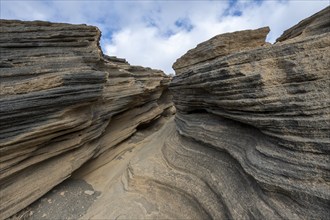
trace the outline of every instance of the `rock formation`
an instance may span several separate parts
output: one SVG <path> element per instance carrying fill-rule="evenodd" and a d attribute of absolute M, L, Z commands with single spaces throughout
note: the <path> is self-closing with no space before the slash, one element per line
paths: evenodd
<path fill-rule="evenodd" d="M 72 174 L 72 172 L 90 159 L 113 147 L 133 134 L 138 126 L 149 122 L 166 114 L 172 105 L 167 88 L 170 78 L 160 71 L 142 67 L 129 65 L 125 60 L 112 57 L 103 56 L 99 46 L 100 31 L 95 27 L 80 25 L 60 24 L 36 21 L 28 22 L 1 20 L 0 48 L 1 52 L 0 69 L 1 83 L 0 134 L 1 138 L 0 147 L 0 180 L 1 194 L 0 213 L 1 219 L 7 218 L 33 202 Z"/>
<path fill-rule="evenodd" d="M 176 122 L 178 131 L 181 135 L 217 150 L 240 165 L 240 176 L 251 182 L 242 185 L 243 182 L 235 180 L 229 181 L 221 175 L 217 179 L 219 185 L 228 184 L 226 188 L 237 187 L 237 191 L 227 194 L 220 190 L 213 192 L 225 206 L 224 213 L 235 219 L 249 218 L 276 219 L 280 217 L 287 219 L 325 219 L 329 218 L 330 186 L 330 78 L 329 72 L 330 66 L 330 6 L 317 14 L 304 20 L 284 33 L 273 46 L 265 43 L 267 28 L 232 33 L 221 35 L 201 44 L 176 61 L 173 66 L 180 75 L 174 78 L 170 87 L 173 92 L 173 100 L 177 109 Z M 204 181 L 210 185 L 215 181 L 204 177 Z M 218 46 L 227 41 L 222 51 Z M 243 40 L 249 36 L 253 38 L 250 42 Z M 212 55 L 205 60 L 203 54 Z M 218 169 L 227 169 L 219 165 Z M 232 43 L 232 39 L 239 40 Z M 212 214 L 213 219 L 218 216 Z"/>
<path fill-rule="evenodd" d="M 146 68 L 130 66 L 125 60 L 102 55 L 98 45 L 99 32 L 95 27 L 37 22 L 2 21 L 1 48 L 5 56 L 1 56 L 2 96 L 1 123 L 1 201 L 1 217 L 8 217 L 34 201 L 69 176 L 73 176 L 75 182 L 83 182 L 91 193 L 98 192 L 88 200 L 88 206 L 67 216 L 47 204 L 47 210 L 41 210 L 43 199 L 31 207 L 32 212 L 53 213 L 53 218 L 116 219 L 328 219 L 330 198 L 330 74 L 330 23 L 329 18 L 330 6 L 320 12 L 306 19 L 283 33 L 273 45 L 265 42 L 269 27 L 219 35 L 198 45 L 177 60 L 173 66 L 177 74 L 166 89 L 170 79 L 160 72 Z M 60 197 L 56 191 L 47 193 L 46 198 L 83 200 L 86 196 L 64 194 Z M 177 115 L 172 118 L 173 111 L 169 91 L 172 93 Z M 38 219 L 45 215 L 31 214 L 30 219 Z M 68 203 L 66 207 L 70 210 L 77 205 Z M 16 37 L 19 33 L 27 33 L 23 37 Z"/>

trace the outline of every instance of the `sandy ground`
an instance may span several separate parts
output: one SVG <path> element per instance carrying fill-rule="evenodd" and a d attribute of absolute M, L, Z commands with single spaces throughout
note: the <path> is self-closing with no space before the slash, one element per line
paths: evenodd
<path fill-rule="evenodd" d="M 165 126 L 169 121 L 173 121 L 173 117 L 169 118 L 160 118 L 148 127 L 138 131 L 134 135 L 123 142 L 116 147 L 104 153 L 97 158 L 87 163 L 79 169 L 68 179 L 54 188 L 48 193 L 17 215 L 19 217 L 11 219 L 28 219 L 32 220 L 47 219 L 74 219 L 85 218 L 88 211 L 93 211 L 93 206 L 98 206 L 103 202 L 107 201 L 112 198 L 104 198 L 104 196 L 109 195 L 108 189 L 117 191 L 116 194 L 123 190 L 116 187 L 109 187 L 118 182 L 118 180 L 127 167 L 132 158 L 155 138 L 155 134 Z"/>
<path fill-rule="evenodd" d="M 91 185 L 90 185 L 83 180 L 68 179 L 56 187 L 36 202 L 29 207 L 28 219 L 34 220 L 45 219 L 77 219 L 85 214 L 89 206 L 91 206 L 100 194 L 100 192 L 94 191 Z"/>
<path fill-rule="evenodd" d="M 136 211 L 134 206 L 132 209 L 128 208 L 130 213 L 122 213 L 122 210 L 127 209 L 127 207 L 123 208 L 122 205 L 128 206 L 127 200 L 132 201 L 131 204 L 136 204 L 130 194 L 127 193 L 127 182 L 126 175 L 128 166 L 135 164 L 138 161 L 144 161 L 149 166 L 153 167 L 153 160 L 160 160 L 161 148 L 168 135 L 166 134 L 176 127 L 168 125 L 174 125 L 174 117 L 171 118 L 161 119 L 152 126 L 138 132 L 129 139 L 120 144 L 116 149 L 105 153 L 95 160 L 88 164 L 75 175 L 75 178 L 79 178 L 83 179 L 94 187 L 94 189 L 101 192 L 100 196 L 90 207 L 82 218 L 83 219 L 102 219 L 111 217 L 121 219 L 139 219 L 144 218 L 144 211 Z M 143 204 L 149 207 L 153 204 Z M 149 172 L 149 168 L 146 168 L 145 172 Z M 141 216 L 137 215 L 139 212 Z"/>

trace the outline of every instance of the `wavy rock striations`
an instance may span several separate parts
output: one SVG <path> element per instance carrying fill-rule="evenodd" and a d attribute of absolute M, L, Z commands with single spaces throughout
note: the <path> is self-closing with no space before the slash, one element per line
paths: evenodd
<path fill-rule="evenodd" d="M 224 212 L 235 219 L 250 217 L 256 217 L 265 219 L 282 217 L 288 219 L 327 219 L 329 215 L 330 189 L 330 93 L 329 89 L 330 81 L 330 25 L 329 20 L 330 6 L 317 14 L 304 20 L 284 33 L 274 45 L 269 45 L 264 42 L 267 28 L 232 33 L 221 35 L 201 44 L 176 61 L 173 67 L 181 74 L 173 79 L 170 88 L 173 92 L 173 100 L 177 109 L 176 122 L 178 132 L 182 135 L 221 152 L 225 152 L 238 163 L 241 176 L 249 178 L 251 182 L 243 184 L 252 192 L 238 190 L 224 196 L 223 191 L 219 191 L 225 204 L 229 204 Z M 237 39 L 238 41 L 225 47 L 223 52 L 212 46 L 222 44 L 214 42 L 218 39 Z M 249 196 L 250 204 L 246 204 L 243 199 L 232 206 L 233 197 L 245 195 Z M 260 37 L 249 42 L 244 41 L 245 36 Z M 218 177 L 218 185 L 227 184 L 226 180 Z M 240 186 L 242 182 L 232 182 L 231 187 Z M 238 51 L 225 49 L 237 47 Z M 239 46 L 241 38 L 236 36 L 242 36 L 242 47 Z M 205 58 L 202 54 L 208 54 L 211 56 Z M 189 57 L 197 58 L 190 61 Z M 211 216 L 217 219 L 217 214 Z"/>
<path fill-rule="evenodd" d="M 87 207 L 66 216 L 55 206 L 51 207 L 47 203 L 48 210 L 32 209 L 36 214 L 30 219 L 38 219 L 40 213 L 55 213 L 53 218 L 114 219 L 328 219 L 330 198 L 330 95 L 329 86 L 330 52 L 329 7 L 287 30 L 274 45 L 264 42 L 269 28 L 229 33 L 217 36 L 189 51 L 173 65 L 177 73 L 167 90 L 169 79 L 162 72 L 140 67 L 130 66 L 125 60 L 112 57 L 103 56 L 97 44 L 100 33 L 95 27 L 34 22 L 2 21 L 1 48 L 5 56 L 1 56 L 2 95 L 1 122 L 1 167 L 1 215 L 6 217 L 20 210 L 72 174 L 77 183 L 86 181 L 89 193 L 97 191 L 96 201 L 90 198 Z M 63 199 L 61 203 L 84 198 L 50 192 L 46 198 Z M 169 90 L 173 92 L 173 99 L 177 112 L 174 119 L 173 112 Z M 77 205 L 68 203 L 66 211 L 74 209 Z"/>
<path fill-rule="evenodd" d="M 130 65 L 123 59 L 103 55 L 99 47 L 100 31 L 95 27 L 90 26 L 43 22 L 26 22 L 6 20 L 1 20 L 1 26 L 0 47 L 1 51 L 0 68 L 1 83 L 0 134 L 0 179 L 1 195 L 0 212 L 1 220 L 8 217 L 30 204 L 68 177 L 75 170 L 90 159 L 99 155 L 132 135 L 139 125 L 148 123 L 155 119 L 171 113 L 170 109 L 172 105 L 170 96 L 167 89 L 170 79 L 161 71 Z"/>
<path fill-rule="evenodd" d="M 171 82 L 170 87 L 177 112 L 175 117 L 158 131 L 144 138 L 136 137 L 125 142 L 112 152 L 93 161 L 80 177 L 92 185 L 101 195 L 82 218 L 93 219 L 111 218 L 116 219 L 309 219 L 329 219 L 330 186 L 329 135 L 329 69 L 330 35 L 326 15 L 330 13 L 330 7 L 290 29 L 291 34 L 298 31 L 304 34 L 290 36 L 285 33 L 287 40 L 271 45 L 264 42 L 269 28 L 237 32 L 217 36 L 191 50 L 174 64 L 178 74 Z M 97 181 L 101 176 L 103 181 Z M 253 38 L 250 42 L 248 36 Z"/>

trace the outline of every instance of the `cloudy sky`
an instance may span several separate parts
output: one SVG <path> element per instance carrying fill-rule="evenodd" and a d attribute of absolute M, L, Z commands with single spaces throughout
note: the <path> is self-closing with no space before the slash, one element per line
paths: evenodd
<path fill-rule="evenodd" d="M 36 0 L 1 0 L 1 19 L 42 20 L 79 24 L 83 23 L 98 26 L 102 32 L 101 46 L 105 54 L 126 58 L 131 64 L 147 66 L 165 71 L 167 73 L 173 73 L 172 64 L 189 49 L 193 48 L 199 43 L 221 33 L 268 26 L 272 29 L 266 40 L 273 43 L 277 37 L 281 35 L 283 31 L 305 18 L 324 8 L 329 5 L 329 0 L 227 0 L 196 0 L 192 1 L 186 0 L 165 0 L 161 1 L 143 0 Z"/>

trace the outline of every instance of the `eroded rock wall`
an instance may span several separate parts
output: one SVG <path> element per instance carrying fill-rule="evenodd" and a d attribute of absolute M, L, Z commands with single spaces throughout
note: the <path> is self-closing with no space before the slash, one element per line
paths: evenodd
<path fill-rule="evenodd" d="M 163 128 L 142 141 L 125 143 L 121 149 L 128 149 L 124 152 L 117 152 L 121 159 L 109 158 L 108 163 L 100 168 L 101 161 L 97 159 L 83 178 L 101 192 L 101 196 L 88 210 L 83 218 L 100 219 L 104 218 L 123 219 L 308 219 L 329 219 L 330 183 L 329 90 L 329 68 L 330 36 L 327 16 L 330 12 L 330 7 L 326 9 L 290 29 L 284 33 L 286 40 L 272 45 L 265 41 L 269 28 L 236 32 L 217 36 L 189 51 L 173 65 L 177 72 L 170 85 L 177 113 L 174 120 L 170 119 Z M 111 175 L 107 182 L 99 183 L 96 176 Z M 121 170 L 109 170 L 116 166 Z"/>
<path fill-rule="evenodd" d="M 74 177 L 84 179 L 100 196 L 84 212 L 83 219 L 313 219 L 328 219 L 330 196 L 330 132 L 329 85 L 330 53 L 329 7 L 287 30 L 274 45 L 264 42 L 269 28 L 236 32 L 217 36 L 191 50 L 174 64 L 177 73 L 170 85 L 177 111 L 175 118 L 166 116 L 173 114 L 168 87 L 169 80 L 162 72 L 140 67 L 130 66 L 125 60 L 101 55 L 98 45 L 99 32 L 95 27 L 80 26 L 86 33 L 91 33 L 87 40 L 73 30 L 79 26 L 34 22 L 2 21 L 6 35 L 12 32 L 10 39 L 15 43 L 0 42 L 5 55 L 1 56 L 2 86 L 8 92 L 1 95 L 1 112 L 3 140 L 1 144 L 1 189 L 1 215 L 8 216 L 30 203 L 67 177 L 83 164 Z M 39 40 L 15 38 L 19 31 L 34 30 L 30 27 L 38 29 Z M 57 42 L 65 48 L 65 54 L 48 57 L 47 53 L 39 54 L 38 49 L 61 52 L 53 43 Z M 52 25 L 64 28 L 60 35 L 45 30 Z M 46 57 L 50 66 L 44 69 L 40 61 Z M 65 39 L 78 46 L 68 49 Z M 75 62 L 66 61 L 66 56 L 74 58 Z M 38 54 L 36 59 L 28 54 Z M 16 59 L 11 58 L 18 54 L 22 55 Z"/>
<path fill-rule="evenodd" d="M 228 205 L 224 212 L 235 219 L 251 217 L 265 219 L 282 217 L 288 219 L 327 219 L 329 215 L 330 189 L 330 93 L 330 42 L 329 21 L 330 7 L 301 22 L 284 33 L 274 45 L 265 43 L 267 28 L 244 31 L 221 35 L 199 45 L 177 60 L 173 66 L 179 74 L 173 80 L 170 86 L 177 111 L 176 118 L 177 130 L 183 136 L 196 141 L 207 147 L 211 147 L 221 152 L 227 152 L 227 156 L 239 163 L 241 175 L 251 179 L 247 186 L 252 194 L 239 190 L 223 196 L 223 191 L 215 191 L 215 195 L 220 195 L 225 204 L 232 204 L 234 198 L 239 195 L 258 195 L 250 197 L 250 205 L 245 204 L 244 199 L 235 201 L 236 206 Z M 222 45 L 217 40 L 229 43 L 222 50 L 212 45 Z M 249 42 L 244 40 L 246 36 L 257 36 Z M 220 175 L 218 185 L 226 184 Z M 232 182 L 231 187 L 235 187 L 242 183 Z M 213 219 L 218 216 L 212 214 Z"/>
<path fill-rule="evenodd" d="M 170 78 L 160 71 L 142 67 L 129 65 L 125 60 L 112 57 L 104 56 L 99 46 L 100 32 L 96 27 L 36 21 L 32 22 L 1 20 L 0 48 L 1 52 L 0 67 L 1 86 L 0 131 L 0 182 L 1 194 L 0 213 L 1 219 L 9 217 L 33 202 L 52 188 L 70 176 L 72 172 L 90 159 L 96 157 L 132 135 L 139 125 L 147 123 L 165 114 L 171 114 L 171 97 L 168 92 L 167 88 Z"/>

